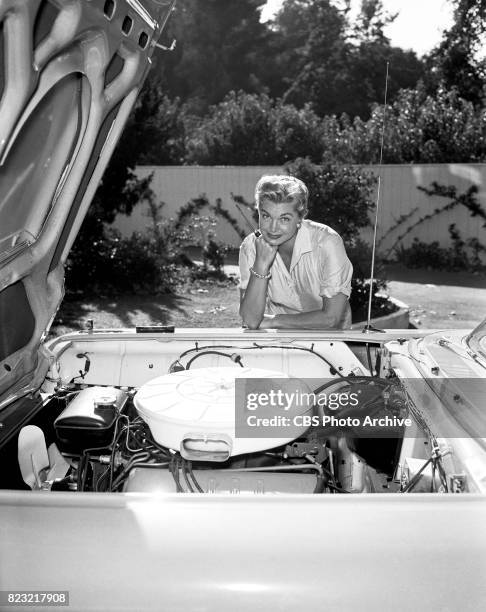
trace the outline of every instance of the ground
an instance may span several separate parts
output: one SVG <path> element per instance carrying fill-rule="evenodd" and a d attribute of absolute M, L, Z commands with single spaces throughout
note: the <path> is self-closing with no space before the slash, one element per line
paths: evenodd
<path fill-rule="evenodd" d="M 198 281 L 177 294 L 105 297 L 64 301 L 51 331 L 56 335 L 83 328 L 88 319 L 93 319 L 95 328 L 124 328 L 142 325 L 172 324 L 178 327 L 240 327 L 240 320 L 238 315 L 239 291 L 235 283 L 210 282 Z M 411 320 L 418 328 L 472 328 L 486 317 L 486 277 L 474 274 L 441 272 L 424 270 L 408 270 L 399 266 L 387 266 L 388 294 L 410 305 Z"/>
<path fill-rule="evenodd" d="M 386 275 L 389 280 L 387 293 L 409 305 L 411 322 L 416 326 L 422 328 L 473 328 L 486 317 L 486 276 L 477 274 L 460 272 L 442 272 L 426 270 L 409 270 L 400 265 L 387 266 Z"/>

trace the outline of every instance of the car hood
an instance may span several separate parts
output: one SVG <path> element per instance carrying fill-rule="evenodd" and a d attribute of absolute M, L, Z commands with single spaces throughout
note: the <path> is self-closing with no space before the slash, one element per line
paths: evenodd
<path fill-rule="evenodd" d="M 156 0 L 0 0 L 0 405 L 37 388 L 49 367 L 49 357 L 41 345 L 63 297 L 64 263 L 150 65 L 150 57 L 175 2 Z"/>

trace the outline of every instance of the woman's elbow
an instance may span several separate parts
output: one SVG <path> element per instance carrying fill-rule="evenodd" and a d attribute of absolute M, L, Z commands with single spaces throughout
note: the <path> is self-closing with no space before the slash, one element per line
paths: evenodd
<path fill-rule="evenodd" d="M 259 329 L 260 323 L 252 322 L 248 322 L 250 323 L 244 323 L 244 326 L 248 329 L 252 330 L 256 330 Z"/>
<path fill-rule="evenodd" d="M 243 326 L 249 329 L 254 330 L 258 329 L 261 323 L 262 319 L 251 315 L 250 313 L 244 313 L 244 309 L 240 308 L 240 312 L 239 313 L 242 320 Z"/>
<path fill-rule="evenodd" d="M 255 330 L 258 329 L 261 323 L 261 318 L 260 320 L 251 318 L 252 317 L 242 317 L 242 320 L 243 326 L 251 330 Z"/>

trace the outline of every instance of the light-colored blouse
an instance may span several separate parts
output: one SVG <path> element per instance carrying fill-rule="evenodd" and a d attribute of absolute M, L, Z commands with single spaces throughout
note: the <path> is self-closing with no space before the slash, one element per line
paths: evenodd
<path fill-rule="evenodd" d="M 328 226 L 305 219 L 297 233 L 289 269 L 288 270 L 278 252 L 271 268 L 272 276 L 268 284 L 266 314 L 293 314 L 321 310 L 323 305 L 322 297 L 330 298 L 340 293 L 350 296 L 351 291 L 352 265 L 347 257 L 341 236 Z M 239 261 L 240 275 L 240 288 L 245 290 L 248 284 L 250 273 L 249 269 L 254 264 L 256 252 L 255 242 L 257 237 L 252 233 L 245 238 L 240 247 Z M 348 304 L 343 328 L 349 328 L 351 324 L 351 312 Z"/>

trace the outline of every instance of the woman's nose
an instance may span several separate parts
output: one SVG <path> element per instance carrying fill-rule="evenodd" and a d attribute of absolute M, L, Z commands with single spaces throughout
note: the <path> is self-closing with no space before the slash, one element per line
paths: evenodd
<path fill-rule="evenodd" d="M 270 223 L 270 229 L 271 231 L 275 231 L 278 227 L 278 220 L 276 219 L 272 219 Z"/>

